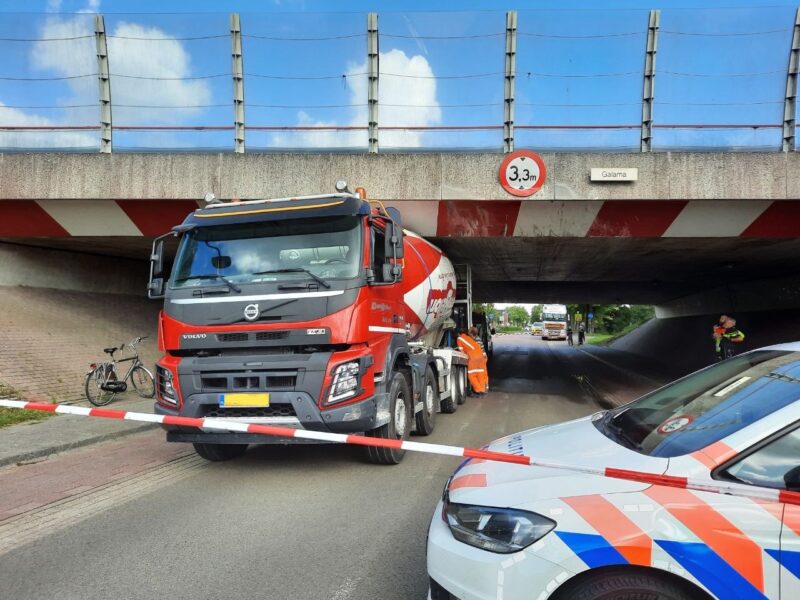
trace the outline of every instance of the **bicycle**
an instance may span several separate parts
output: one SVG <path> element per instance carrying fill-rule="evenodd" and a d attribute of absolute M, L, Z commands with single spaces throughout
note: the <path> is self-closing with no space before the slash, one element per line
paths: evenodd
<path fill-rule="evenodd" d="M 118 347 L 104 348 L 104 352 L 110 355 L 111 362 L 92 363 L 86 375 L 85 388 L 85 394 L 90 403 L 96 406 L 103 406 L 109 404 L 117 394 L 127 391 L 128 379 L 139 396 L 143 398 L 152 398 L 155 394 L 155 384 L 153 374 L 142 364 L 135 347 L 148 337 L 144 335 Z M 132 362 L 124 377 L 120 380 L 116 370 L 117 364 L 124 362 Z M 117 360 L 113 355 L 118 351 L 123 351 L 126 347 L 132 352 L 133 356 Z"/>

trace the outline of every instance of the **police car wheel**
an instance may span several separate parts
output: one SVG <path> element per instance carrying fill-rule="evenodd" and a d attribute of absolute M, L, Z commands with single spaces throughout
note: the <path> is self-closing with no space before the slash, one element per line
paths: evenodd
<path fill-rule="evenodd" d="M 436 414 L 439 407 L 439 395 L 437 389 L 436 380 L 433 372 L 431 368 L 427 366 L 423 383 L 422 394 L 422 401 L 423 407 L 416 415 L 415 430 L 420 435 L 430 435 L 433 431 L 435 426 Z"/>
<path fill-rule="evenodd" d="M 375 429 L 366 432 L 366 436 L 394 440 L 403 440 L 407 439 L 411 428 L 412 408 L 412 398 L 408 382 L 403 373 L 394 372 L 389 389 L 389 407 L 390 419 L 389 423 Z M 366 447 L 367 456 L 371 463 L 391 465 L 399 463 L 405 454 L 405 450 L 393 448 L 375 447 Z"/>
<path fill-rule="evenodd" d="M 201 443 L 194 443 L 193 446 L 198 455 L 205 459 L 213 462 L 226 461 L 241 456 L 247 449 L 247 444 L 223 444 Z"/>
<path fill-rule="evenodd" d="M 587 574 L 567 583 L 560 589 L 555 597 L 559 600 L 700 600 L 709 596 L 697 596 L 699 591 L 667 577 L 648 572 L 644 569 L 613 570 Z"/>

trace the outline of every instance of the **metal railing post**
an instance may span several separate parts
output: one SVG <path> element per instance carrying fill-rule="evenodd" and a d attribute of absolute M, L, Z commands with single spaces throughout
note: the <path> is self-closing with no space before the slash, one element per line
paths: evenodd
<path fill-rule="evenodd" d="M 111 93 L 107 41 L 103 16 L 98 14 L 95 17 L 95 28 L 96 50 L 98 70 L 100 114 L 100 153 L 112 153 L 112 116 Z"/>
<path fill-rule="evenodd" d="M 233 104 L 234 110 L 234 153 L 245 153 L 245 130 L 243 68 L 243 59 L 240 17 L 239 13 L 232 13 L 230 17 L 230 24 L 232 51 Z"/>
<path fill-rule="evenodd" d="M 514 103 L 515 91 L 516 58 L 517 36 L 517 11 L 508 11 L 506 15 L 505 56 L 504 99 L 504 153 L 514 152 L 514 126 L 515 108 Z"/>
<path fill-rule="evenodd" d="M 379 100 L 379 50 L 378 13 L 367 13 L 367 57 L 368 87 L 368 153 L 377 153 L 379 149 L 378 124 Z"/>
<path fill-rule="evenodd" d="M 783 134 L 782 149 L 785 152 L 797 150 L 796 141 L 796 119 L 798 78 L 800 70 L 800 7 L 796 13 L 787 71 L 786 90 L 784 104 Z"/>
<path fill-rule="evenodd" d="M 642 103 L 642 114 L 641 131 L 640 152 L 651 152 L 652 142 L 653 110 L 658 34 L 660 19 L 660 10 L 651 10 L 649 16 L 644 71 L 644 77 Z"/>

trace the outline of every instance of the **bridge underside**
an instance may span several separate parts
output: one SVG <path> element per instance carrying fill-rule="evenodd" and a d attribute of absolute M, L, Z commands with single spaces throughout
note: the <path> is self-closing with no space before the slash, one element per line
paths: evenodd
<path fill-rule="evenodd" d="M 429 237 L 456 263 L 470 263 L 473 268 L 475 300 L 481 302 L 550 302 L 664 304 L 680 298 L 724 287 L 745 286 L 754 281 L 776 280 L 795 275 L 800 281 L 800 238 L 612 238 L 504 237 Z M 78 236 L 59 238 L 2 238 L 8 243 L 146 261 L 150 250 L 151 237 Z"/>
<path fill-rule="evenodd" d="M 70 275 L 85 256 L 133 259 L 145 270 L 152 237 L 167 231 L 194 209 L 205 191 L 212 190 L 221 198 L 320 193 L 343 177 L 355 185 L 365 185 L 370 197 L 401 210 L 404 226 L 434 241 L 457 263 L 472 264 L 476 301 L 512 302 L 653 303 L 670 315 L 736 309 L 800 308 L 800 153 L 667 153 L 611 154 L 553 153 L 542 155 L 548 167 L 547 183 L 534 197 L 522 200 L 506 194 L 496 181 L 502 154 L 440 154 L 376 155 L 204 155 L 0 155 L 0 239 L 6 248 L 27 248 L 29 258 L 6 268 L 20 275 L 15 278 L 0 272 L 0 285 L 31 285 L 26 276 L 50 269 L 47 279 L 68 287 Z M 589 168 L 615 165 L 638 168 L 638 180 L 627 183 L 592 183 Z M 67 250 L 49 265 L 46 255 L 30 246 Z M 139 293 L 147 276 L 137 274 L 129 287 Z M 84 276 L 84 284 L 95 290 L 100 283 Z M 15 253 L 0 251 L 0 263 Z"/>

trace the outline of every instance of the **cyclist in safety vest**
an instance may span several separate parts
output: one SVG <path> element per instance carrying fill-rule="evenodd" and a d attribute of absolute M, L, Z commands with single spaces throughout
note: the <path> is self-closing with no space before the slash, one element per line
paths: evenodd
<path fill-rule="evenodd" d="M 468 378 L 474 394 L 481 395 L 485 393 L 484 378 L 480 375 L 485 374 L 485 357 L 477 341 L 470 335 L 466 329 L 462 329 L 460 333 L 457 342 L 458 349 L 468 355 Z"/>
<path fill-rule="evenodd" d="M 736 327 L 736 320 L 730 316 L 722 315 L 719 327 L 715 327 L 715 331 L 714 336 L 718 360 L 723 360 L 734 356 L 736 352 L 736 345 L 742 343 L 745 338 L 744 333 Z"/>

